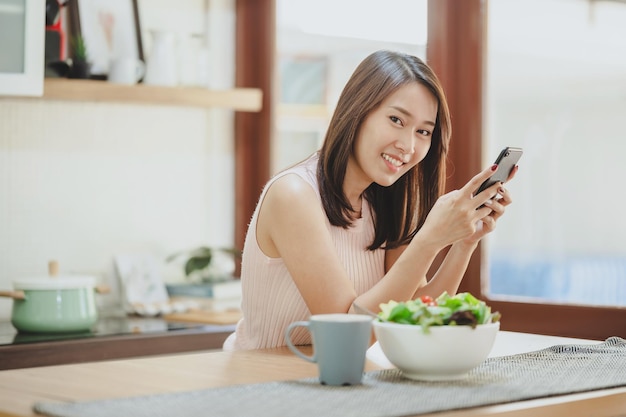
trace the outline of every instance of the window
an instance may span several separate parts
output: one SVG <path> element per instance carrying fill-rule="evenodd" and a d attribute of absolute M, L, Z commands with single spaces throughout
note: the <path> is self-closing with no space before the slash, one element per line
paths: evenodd
<path fill-rule="evenodd" d="M 626 51 L 626 4 L 621 2 L 594 2 L 559 0 L 523 0 L 489 2 L 486 134 L 488 138 L 485 155 L 494 156 L 501 147 L 511 144 L 523 147 L 526 153 L 520 162 L 520 175 L 509 186 L 515 193 L 516 202 L 490 241 L 488 256 L 489 295 L 493 297 L 537 298 L 545 302 L 622 306 L 626 306 L 626 247 L 622 244 L 626 231 L 626 222 L 622 220 L 625 197 L 620 191 L 620 179 L 626 178 L 626 166 L 623 162 L 626 146 L 623 130 L 623 120 L 626 113 L 626 54 L 615 51 Z"/>
<path fill-rule="evenodd" d="M 470 0 L 460 3 L 453 0 L 429 2 L 429 21 L 439 23 L 429 26 L 429 62 L 435 69 L 447 90 L 454 124 L 454 147 L 450 150 L 454 173 L 450 179 L 451 187 L 461 186 L 476 172 L 491 162 L 495 156 L 488 140 L 494 141 L 493 130 L 487 110 L 490 105 L 488 100 L 483 100 L 492 75 L 487 67 L 490 51 L 486 36 L 487 12 L 496 2 L 485 2 L 478 0 Z M 575 304 L 491 294 L 489 278 L 489 250 L 496 244 L 491 237 L 489 241 L 481 245 L 471 261 L 460 290 L 470 291 L 487 301 L 503 315 L 502 328 L 507 330 L 599 339 L 626 334 L 626 308 L 618 307 Z M 535 15 L 542 15 L 544 2 L 533 2 Z M 550 15 L 555 25 L 565 15 L 562 9 L 560 13 Z M 536 23 L 525 21 L 524 30 L 533 30 Z M 507 0 L 507 4 L 525 5 L 523 0 Z M 516 207 L 520 206 L 520 196 L 516 188 Z M 505 226 L 503 221 L 498 230 L 499 235 Z M 497 18 L 490 14 L 488 21 L 492 22 Z M 515 32 L 515 27 L 510 21 L 511 31 Z M 571 3 L 590 4 L 585 1 Z M 509 130 L 520 128 L 512 125 Z M 519 183 L 510 187 L 521 187 Z M 521 163 L 526 162 L 527 154 Z M 553 49 L 550 53 L 558 54 Z"/>
<path fill-rule="evenodd" d="M 494 1 L 489 3 L 486 127 L 485 157 L 492 158 L 500 148 L 509 145 L 521 146 L 525 150 L 519 175 L 509 186 L 515 193 L 515 203 L 489 242 L 488 259 L 488 284 L 490 297 L 534 298 L 546 302 L 616 306 L 626 306 L 626 248 L 623 244 L 626 228 L 622 209 L 626 198 L 620 191 L 620 179 L 626 178 L 626 166 L 623 162 L 626 146 L 623 133 L 623 118 L 626 113 L 626 54 L 615 51 L 626 51 L 626 4 L 621 2 L 598 2 L 559 0 L 526 0 L 522 1 Z"/>

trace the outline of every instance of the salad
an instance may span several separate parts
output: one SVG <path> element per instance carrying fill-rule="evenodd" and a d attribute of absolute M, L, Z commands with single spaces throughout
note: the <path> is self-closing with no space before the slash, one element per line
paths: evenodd
<path fill-rule="evenodd" d="M 423 296 L 417 299 L 403 302 L 391 301 L 379 305 L 382 311 L 378 314 L 379 320 L 403 324 L 418 325 L 427 333 L 430 326 L 456 325 L 469 325 L 473 327 L 482 324 L 498 322 L 501 314 L 497 312 L 491 312 L 491 308 L 468 292 L 461 293 L 451 296 L 446 292 L 435 299 L 428 296 Z"/>

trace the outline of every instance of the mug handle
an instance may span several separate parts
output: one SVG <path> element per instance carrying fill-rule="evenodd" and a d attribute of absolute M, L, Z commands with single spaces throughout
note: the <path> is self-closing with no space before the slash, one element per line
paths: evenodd
<path fill-rule="evenodd" d="M 296 322 L 292 322 L 286 329 L 285 333 L 285 337 L 287 345 L 292 352 L 301 358 L 307 361 L 315 363 L 317 360 L 315 352 L 310 356 L 306 355 L 299 350 L 292 342 L 291 337 L 291 332 L 297 327 L 306 327 L 310 333 L 310 323 L 306 321 L 298 321 Z"/>

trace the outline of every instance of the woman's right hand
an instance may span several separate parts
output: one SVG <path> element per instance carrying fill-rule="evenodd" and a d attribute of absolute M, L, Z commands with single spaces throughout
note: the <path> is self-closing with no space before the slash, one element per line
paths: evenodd
<path fill-rule="evenodd" d="M 462 188 L 443 195 L 436 201 L 428 215 L 420 233 L 427 234 L 429 239 L 442 249 L 449 245 L 472 236 L 476 231 L 480 220 L 491 213 L 491 209 L 483 205 L 497 195 L 497 191 L 501 184 L 497 183 L 475 196 L 473 194 L 485 180 L 492 176 L 498 169 L 497 164 L 487 168 L 475 176 Z"/>

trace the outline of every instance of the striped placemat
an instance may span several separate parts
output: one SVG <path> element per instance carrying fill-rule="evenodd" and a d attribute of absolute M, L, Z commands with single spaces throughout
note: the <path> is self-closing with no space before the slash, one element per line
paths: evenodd
<path fill-rule="evenodd" d="M 464 379 L 453 381 L 426 382 L 407 380 L 395 369 L 369 372 L 365 374 L 362 386 L 334 387 L 320 385 L 317 378 L 242 385 L 185 392 L 117 399 L 60 404 L 56 403 L 38 403 L 33 407 L 36 412 L 57 417 L 94 417 L 127 416 L 139 417 L 180 416 L 252 416 L 259 417 L 296 415 L 300 417 L 338 416 L 351 417 L 404 416 L 505 403 L 614 387 L 626 386 L 626 339 L 612 337 L 601 343 L 590 345 L 560 345 L 533 352 L 488 359 Z"/>

